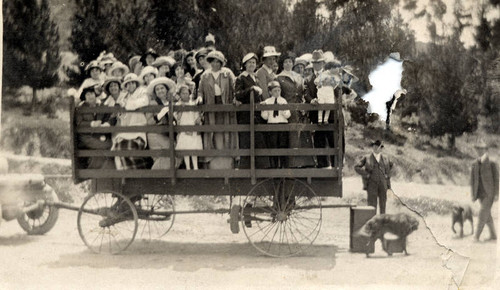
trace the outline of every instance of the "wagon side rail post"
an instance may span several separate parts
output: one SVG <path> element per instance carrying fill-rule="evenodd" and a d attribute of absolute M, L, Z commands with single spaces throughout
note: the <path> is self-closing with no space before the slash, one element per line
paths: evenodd
<path fill-rule="evenodd" d="M 337 162 L 339 170 L 339 178 L 341 178 L 341 174 L 343 167 L 343 159 L 344 154 L 343 150 L 344 150 L 343 144 L 344 130 L 344 120 L 342 103 L 343 101 L 343 81 L 341 81 L 340 84 L 340 95 L 338 99 L 337 105 L 337 112 L 335 115 L 339 117 L 337 117 L 338 127 L 337 141 L 338 147 Z"/>
<path fill-rule="evenodd" d="M 169 131 L 170 161 L 170 169 L 172 173 L 171 176 L 171 181 L 172 185 L 176 185 L 176 162 L 174 138 L 174 109 L 173 102 L 169 102 L 169 112 L 168 116 L 169 120 Z"/>
<path fill-rule="evenodd" d="M 250 94 L 250 166 L 251 182 L 254 186 L 256 183 L 255 160 L 255 104 L 255 100 L 254 91 L 252 90 Z"/>

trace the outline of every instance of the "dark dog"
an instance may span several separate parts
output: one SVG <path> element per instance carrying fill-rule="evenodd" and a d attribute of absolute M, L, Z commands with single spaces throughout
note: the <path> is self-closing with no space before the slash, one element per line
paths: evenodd
<path fill-rule="evenodd" d="M 384 236 L 385 233 L 391 233 L 398 236 L 402 241 L 404 254 L 408 255 L 406 248 L 406 239 L 409 234 L 418 229 L 419 222 L 413 217 L 404 213 L 399 213 L 397 214 L 379 214 L 368 220 L 358 233 L 359 235 L 363 235 L 369 237 L 366 249 L 367 249 L 366 256 L 369 257 L 369 249 L 374 244 L 377 239 L 381 240 L 384 251 L 389 255 L 393 255 L 386 247 Z"/>
<path fill-rule="evenodd" d="M 472 229 L 471 235 L 474 234 L 474 228 L 472 210 L 470 206 L 469 205 L 461 206 L 457 205 L 452 207 L 452 229 L 455 234 L 457 233 L 455 229 L 455 225 L 457 222 L 460 226 L 460 237 L 463 237 L 463 226 L 465 221 L 469 220 L 471 225 L 471 229 Z"/>

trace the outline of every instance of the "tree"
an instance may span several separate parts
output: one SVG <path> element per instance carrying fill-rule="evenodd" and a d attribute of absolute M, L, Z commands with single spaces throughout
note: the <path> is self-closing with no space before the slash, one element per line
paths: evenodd
<path fill-rule="evenodd" d="M 42 0 L 38 5 L 36 0 L 13 0 L 3 2 L 4 28 L 4 43 L 3 52 L 4 58 L 3 73 L 5 86 L 14 87 L 19 87 L 23 85 L 27 85 L 31 87 L 33 91 L 33 95 L 32 102 L 29 113 L 33 111 L 37 99 L 36 92 L 37 90 L 53 86 L 59 81 L 57 72 L 60 64 L 59 47 L 59 38 L 57 26 L 50 17 L 50 10 L 47 0 Z"/>

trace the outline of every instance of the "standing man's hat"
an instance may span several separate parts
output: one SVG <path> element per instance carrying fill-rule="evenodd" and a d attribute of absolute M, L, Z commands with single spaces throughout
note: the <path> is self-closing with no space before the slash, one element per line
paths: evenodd
<path fill-rule="evenodd" d="M 311 61 L 312 63 L 325 62 L 324 55 L 323 51 L 321 50 L 314 50 L 312 54 L 312 59 Z"/>
<path fill-rule="evenodd" d="M 371 146 L 375 146 L 383 148 L 384 146 L 380 140 L 377 140 L 373 142 L 372 141 Z"/>
<path fill-rule="evenodd" d="M 274 46 L 265 46 L 263 50 L 263 54 L 262 58 L 277 56 L 279 56 L 282 54 L 277 52 Z"/>
<path fill-rule="evenodd" d="M 208 34 L 205 38 L 205 43 L 211 43 L 213 46 L 215 43 L 215 38 L 213 34 L 209 33 Z"/>

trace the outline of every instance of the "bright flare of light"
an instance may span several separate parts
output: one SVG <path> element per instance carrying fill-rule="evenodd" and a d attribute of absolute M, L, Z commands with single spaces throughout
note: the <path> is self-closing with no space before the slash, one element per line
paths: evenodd
<path fill-rule="evenodd" d="M 369 107 L 368 109 L 370 113 L 377 113 L 383 121 L 386 119 L 387 112 L 386 111 L 386 102 L 390 100 L 395 92 L 401 88 L 400 84 L 403 70 L 403 62 L 389 58 L 387 61 L 380 65 L 369 74 L 369 79 L 372 86 L 372 90 L 363 96 L 363 99 L 369 103 Z"/>

